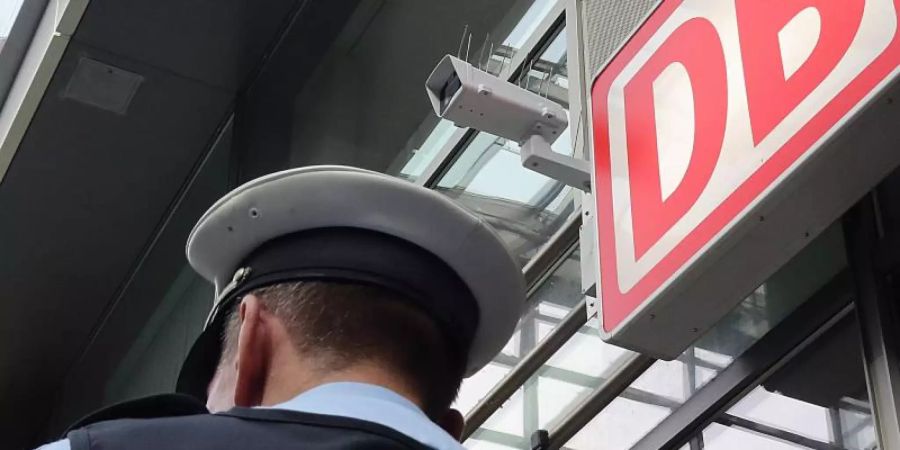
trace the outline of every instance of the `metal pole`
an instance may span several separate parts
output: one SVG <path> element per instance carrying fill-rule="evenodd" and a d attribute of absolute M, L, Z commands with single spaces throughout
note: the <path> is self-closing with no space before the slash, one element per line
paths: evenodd
<path fill-rule="evenodd" d="M 529 378 L 522 386 L 523 392 L 523 428 L 527 435 L 539 428 L 539 420 L 538 416 L 539 404 L 539 396 L 537 380 Z M 534 308 L 523 317 L 522 324 L 520 328 L 520 356 L 527 354 L 536 346 L 537 340 L 537 321 L 535 318 L 537 311 Z"/>
<path fill-rule="evenodd" d="M 696 391 L 697 381 L 697 365 L 696 348 L 692 346 L 684 353 L 685 357 L 684 366 L 686 383 L 685 390 L 686 398 L 691 398 Z M 704 447 L 702 433 L 698 433 L 689 440 L 689 446 L 690 450 L 702 450 Z"/>
<path fill-rule="evenodd" d="M 549 431 L 549 442 L 548 449 L 559 449 L 608 405 L 615 399 L 656 361 L 654 358 L 639 354 L 633 354 L 612 373 L 610 377 L 580 404 L 557 422 Z"/>
<path fill-rule="evenodd" d="M 756 422 L 737 416 L 725 413 L 719 416 L 715 421 L 726 426 L 733 426 L 752 431 L 767 436 L 773 437 L 777 439 L 797 444 L 807 448 L 819 450 L 843 450 L 842 446 L 820 441 L 785 430 Z"/>
<path fill-rule="evenodd" d="M 884 247 L 891 248 L 880 216 L 882 212 L 878 194 L 874 192 L 864 199 L 848 214 L 844 223 L 849 259 L 857 291 L 857 314 L 861 331 L 861 339 L 868 389 L 876 431 L 882 450 L 900 450 L 900 353 L 895 332 L 897 325 L 892 303 L 894 299 L 891 290 L 892 279 L 887 267 L 891 264 L 878 264 L 877 261 L 889 260 L 892 255 L 884 255 Z M 883 206 L 889 208 L 895 207 L 884 201 Z"/>
<path fill-rule="evenodd" d="M 466 422 L 462 437 L 466 439 L 509 399 L 544 363 L 549 360 L 558 349 L 586 323 L 585 301 L 583 298 L 550 334 L 525 357 L 476 405 L 466 418 Z"/>
<path fill-rule="evenodd" d="M 526 265 L 522 270 L 529 290 L 527 295 L 531 296 L 558 265 L 562 264 L 574 249 L 579 237 L 579 231 L 582 221 L 581 214 L 577 212 L 570 215 L 562 226 Z"/>
<path fill-rule="evenodd" d="M 844 447 L 844 434 L 841 419 L 840 409 L 837 405 L 829 408 L 829 422 L 831 434 L 832 434 L 831 439 L 837 447 Z"/>
<path fill-rule="evenodd" d="M 476 405 L 466 418 L 466 422 L 462 437 L 467 438 L 495 412 L 560 348 L 587 322 L 586 299 L 582 299 L 543 341 L 542 341 L 526 356 Z M 578 239 L 581 222 L 581 214 L 573 214 L 543 248 L 529 262 L 523 270 L 523 274 L 529 287 L 529 295 L 533 294 L 541 284 L 574 250 L 574 246 Z"/>

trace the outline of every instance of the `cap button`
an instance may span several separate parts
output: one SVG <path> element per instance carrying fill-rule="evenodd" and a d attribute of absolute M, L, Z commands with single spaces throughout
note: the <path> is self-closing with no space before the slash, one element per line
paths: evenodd
<path fill-rule="evenodd" d="M 237 270 L 233 276 L 231 284 L 236 286 L 245 280 L 249 275 L 251 271 L 251 267 L 242 267 Z"/>

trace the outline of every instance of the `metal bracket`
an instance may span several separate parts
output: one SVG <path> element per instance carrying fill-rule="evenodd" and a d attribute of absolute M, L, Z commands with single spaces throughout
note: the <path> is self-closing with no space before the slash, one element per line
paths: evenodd
<path fill-rule="evenodd" d="M 547 430 L 537 429 L 530 437 L 530 450 L 548 450 L 550 447 L 549 434 Z"/>
<path fill-rule="evenodd" d="M 540 135 L 535 134 L 528 137 L 521 145 L 520 153 L 522 165 L 526 168 L 542 174 L 575 188 L 587 192 L 591 191 L 591 169 L 588 161 L 554 152 L 546 139 Z"/>
<path fill-rule="evenodd" d="M 586 294 L 585 297 L 585 312 L 588 318 L 599 317 L 600 311 L 600 303 L 597 297 Z"/>

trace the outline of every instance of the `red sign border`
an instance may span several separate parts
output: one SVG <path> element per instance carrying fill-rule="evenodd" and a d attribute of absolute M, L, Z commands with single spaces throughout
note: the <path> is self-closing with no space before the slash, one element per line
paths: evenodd
<path fill-rule="evenodd" d="M 597 130 L 607 130 L 606 106 L 611 85 L 627 64 L 680 5 L 684 0 L 664 0 L 592 82 L 591 95 L 595 198 L 600 285 L 599 294 L 601 305 L 601 328 L 608 334 L 618 327 L 658 289 L 732 221 L 796 161 L 804 154 L 851 110 L 895 69 L 900 58 L 900 17 L 893 39 L 886 49 L 777 151 L 763 165 L 667 254 L 627 293 L 622 293 L 618 284 L 618 273 L 612 204 L 612 181 L 610 177 L 610 156 L 608 151 L 598 152 L 598 148 L 608 148 L 608 134 Z M 895 13 L 900 13 L 900 0 L 894 0 Z"/>

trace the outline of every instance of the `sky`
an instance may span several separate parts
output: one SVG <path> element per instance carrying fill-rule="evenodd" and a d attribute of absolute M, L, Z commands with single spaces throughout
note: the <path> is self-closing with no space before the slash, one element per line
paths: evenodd
<path fill-rule="evenodd" d="M 4 37 L 8 36 L 10 30 L 23 1 L 24 0 L 0 0 L 0 37 Z"/>

